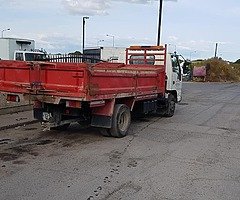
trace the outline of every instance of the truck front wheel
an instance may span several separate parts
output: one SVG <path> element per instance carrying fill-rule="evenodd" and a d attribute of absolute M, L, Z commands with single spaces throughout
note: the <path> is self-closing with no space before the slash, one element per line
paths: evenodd
<path fill-rule="evenodd" d="M 166 104 L 166 109 L 164 115 L 166 117 L 172 117 L 174 115 L 175 109 L 175 103 L 176 105 L 175 101 L 175 97 L 171 94 L 169 94 Z"/>
<path fill-rule="evenodd" d="M 121 138 L 126 136 L 128 132 L 129 126 L 130 128 L 131 119 L 131 115 L 129 107 L 124 104 L 116 104 L 114 110 L 112 118 L 112 126 L 110 130 L 111 136 L 118 138 Z"/>

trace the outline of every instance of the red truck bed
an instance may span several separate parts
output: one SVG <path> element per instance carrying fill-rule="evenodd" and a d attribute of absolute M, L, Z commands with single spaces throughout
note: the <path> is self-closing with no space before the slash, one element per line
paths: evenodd
<path fill-rule="evenodd" d="M 134 96 L 140 98 L 149 95 L 164 93 L 165 87 L 165 66 L 141 65 L 129 65 L 113 63 L 106 63 L 90 64 L 82 63 L 78 64 L 74 63 L 59 63 L 37 62 L 2 61 L 0 61 L 0 91 L 14 93 L 29 94 L 38 96 L 50 96 L 54 98 L 54 102 L 59 102 L 60 99 L 73 99 L 83 101 L 89 101 L 101 99 L 117 98 Z"/>
<path fill-rule="evenodd" d="M 82 123 L 101 128 L 103 135 L 118 137 L 122 137 L 126 136 L 131 122 L 131 112 L 138 114 L 144 114 L 153 112 L 160 113 L 163 109 L 169 116 L 173 115 L 175 107 L 175 101 L 172 95 L 165 95 L 166 69 L 166 48 L 160 46 L 154 47 L 143 47 L 137 46 L 126 49 L 126 64 L 116 63 L 100 62 L 96 64 L 84 63 L 68 63 L 36 62 L 6 61 L 0 61 L 0 92 L 8 93 L 7 98 L 10 101 L 19 101 L 19 96 L 14 94 L 22 94 L 27 99 L 34 101 L 34 117 L 43 122 L 48 122 L 52 128 L 65 128 L 74 122 Z"/>

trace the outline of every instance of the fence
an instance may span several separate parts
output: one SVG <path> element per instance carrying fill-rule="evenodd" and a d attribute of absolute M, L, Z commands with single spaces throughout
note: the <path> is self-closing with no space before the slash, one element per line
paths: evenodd
<path fill-rule="evenodd" d="M 81 62 L 94 63 L 101 62 L 102 60 L 95 58 L 94 54 L 93 56 L 89 55 L 85 56 L 78 54 L 74 55 L 76 54 L 49 54 L 47 60 L 51 62 L 55 62 L 70 63 L 83 63 Z"/>

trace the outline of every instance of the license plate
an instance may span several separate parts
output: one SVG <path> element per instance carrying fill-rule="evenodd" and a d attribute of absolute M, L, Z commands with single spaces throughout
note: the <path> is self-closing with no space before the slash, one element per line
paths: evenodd
<path fill-rule="evenodd" d="M 51 113 L 43 112 L 43 120 L 45 121 L 49 121 L 52 116 Z"/>

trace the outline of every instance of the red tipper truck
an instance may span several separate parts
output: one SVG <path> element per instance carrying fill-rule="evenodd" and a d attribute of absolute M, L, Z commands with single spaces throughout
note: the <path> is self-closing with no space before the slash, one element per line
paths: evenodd
<path fill-rule="evenodd" d="M 177 55 L 168 54 L 165 46 L 132 46 L 126 50 L 126 63 L 115 63 L 101 62 L 94 64 L 84 62 L 80 63 L 29 62 L 15 61 L 0 61 L 0 92 L 7 94 L 8 101 L 19 101 L 19 94 L 23 94 L 25 99 L 33 101 L 34 105 L 34 117 L 42 122 L 47 122 L 50 128 L 61 129 L 67 128 L 73 122 L 79 122 L 79 124 L 90 125 L 94 127 L 98 127 L 102 134 L 106 136 L 121 137 L 126 136 L 131 122 L 131 115 L 136 114 L 159 113 L 169 117 L 173 116 L 175 108 L 175 104 L 181 100 L 181 86 L 182 74 Z"/>

